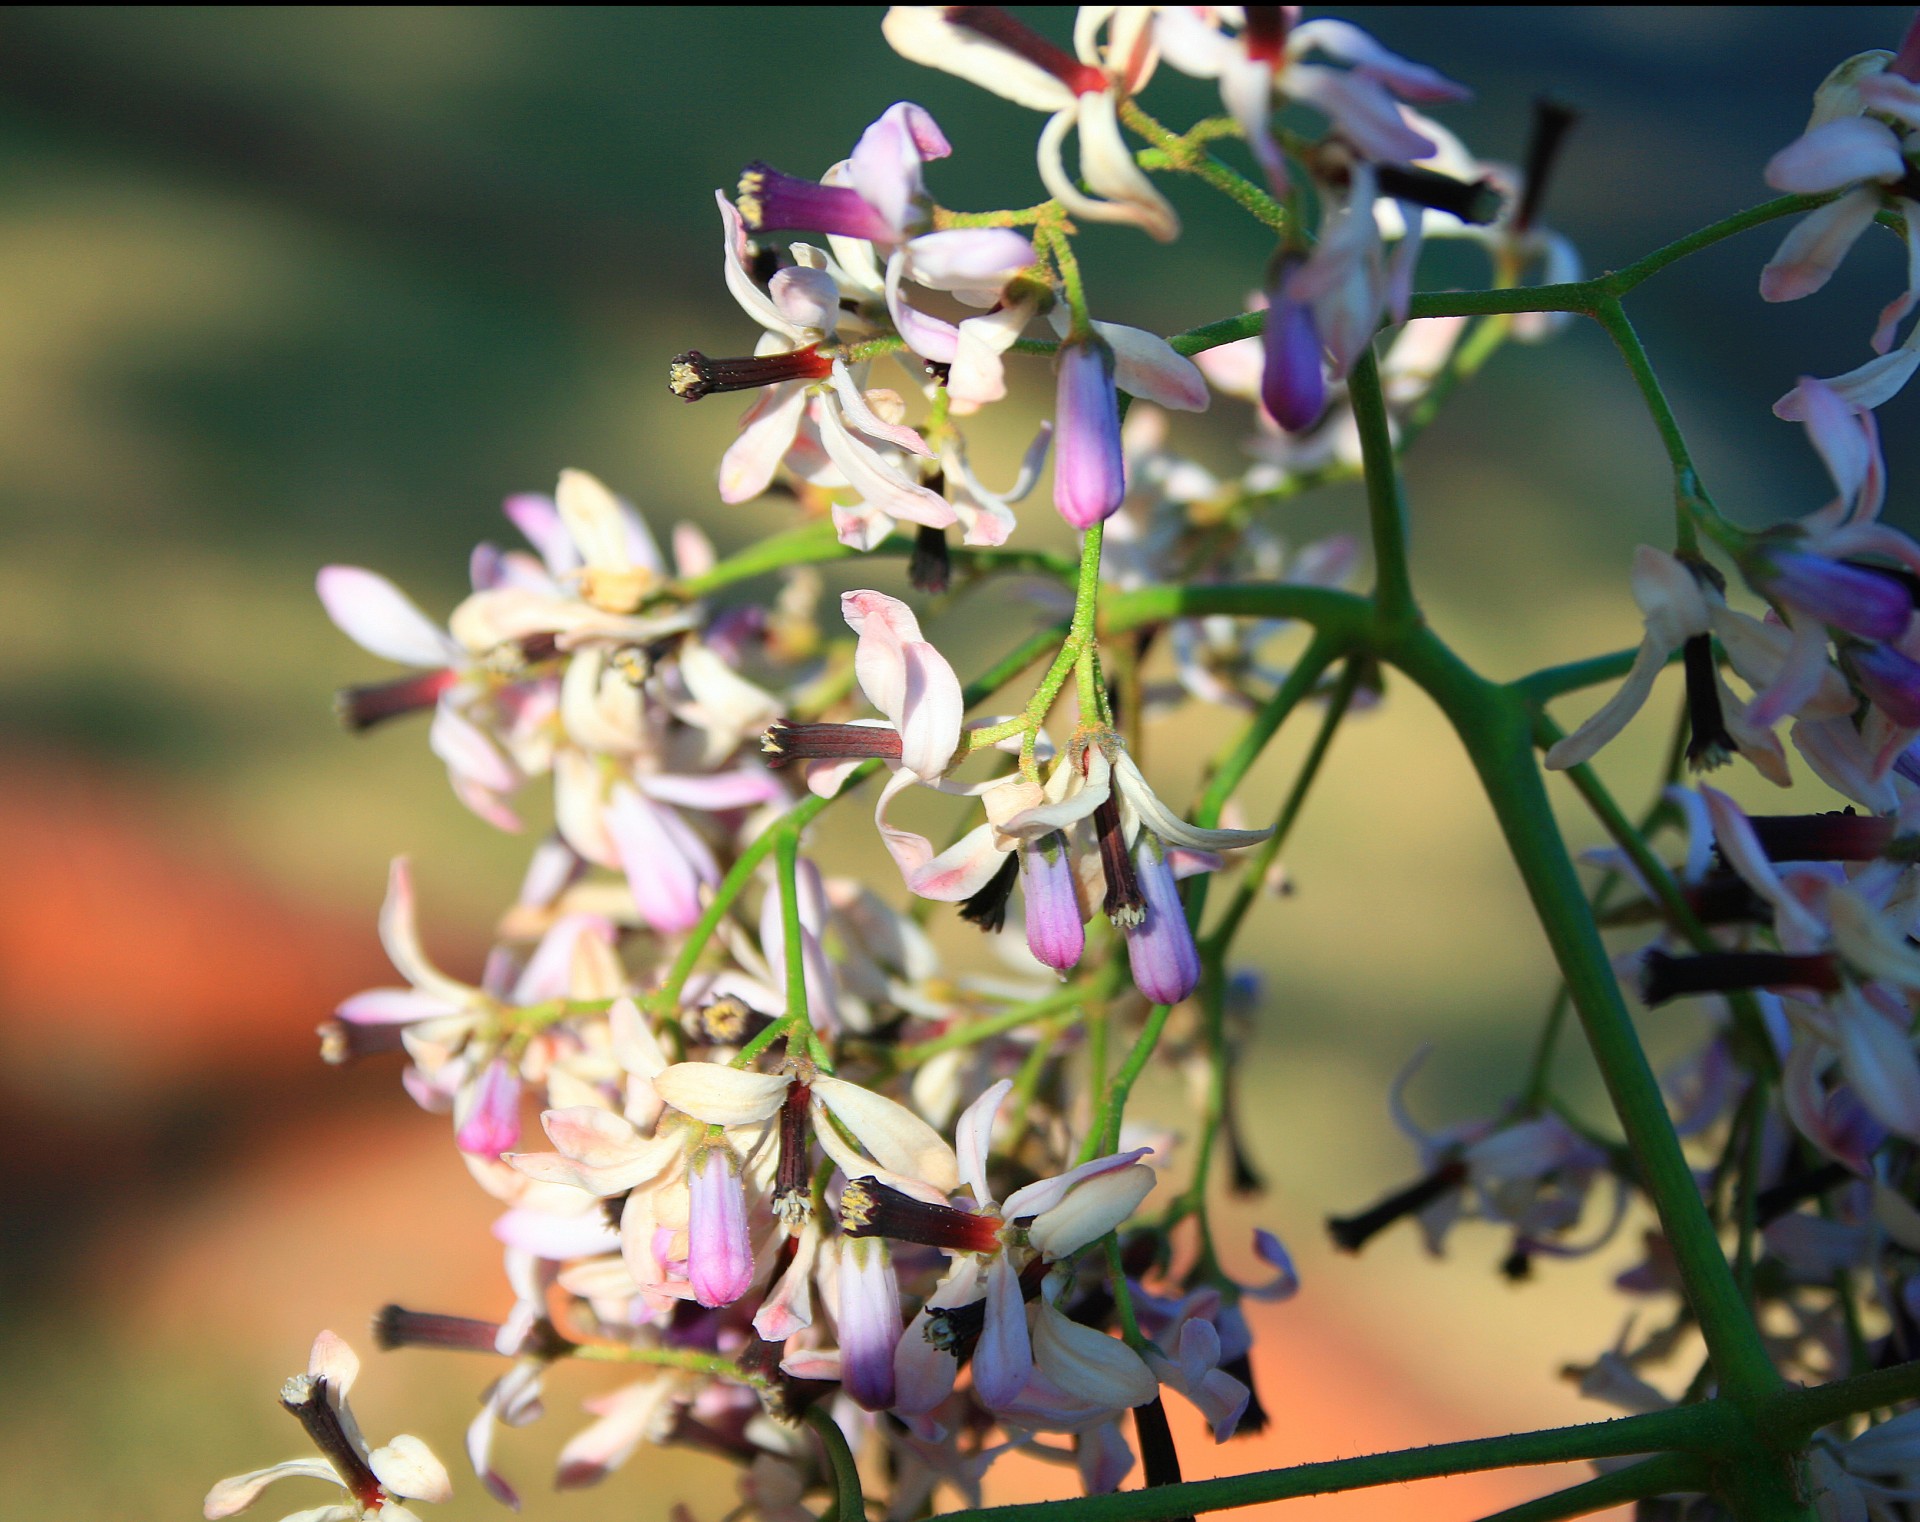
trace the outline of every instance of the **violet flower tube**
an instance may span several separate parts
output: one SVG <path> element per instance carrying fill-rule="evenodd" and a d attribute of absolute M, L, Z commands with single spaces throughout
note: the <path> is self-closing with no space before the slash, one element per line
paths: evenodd
<path fill-rule="evenodd" d="M 1076 529 L 1086 530 L 1110 516 L 1120 507 L 1127 491 L 1112 351 L 1102 339 L 1091 335 L 1064 341 L 1059 353 L 1056 416 L 1055 506 L 1065 520 Z"/>
<path fill-rule="evenodd" d="M 1019 849 L 1026 907 L 1026 932 L 1029 949 L 1039 961 L 1063 974 L 1077 965 L 1085 948 L 1085 931 L 1071 857 L 1064 837 L 1057 831 L 1035 841 L 1023 841 Z"/>
<path fill-rule="evenodd" d="M 839 1262 L 837 1319 L 842 1353 L 842 1384 L 846 1394 L 866 1410 L 881 1410 L 893 1404 L 895 1396 L 894 1354 L 903 1332 L 899 1287 L 885 1244 L 879 1240 L 843 1239 Z"/>
<path fill-rule="evenodd" d="M 1753 578 L 1761 591 L 1834 627 L 1875 642 L 1895 639 L 1905 631 L 1913 611 L 1912 599 L 1904 586 L 1891 576 L 1817 555 L 1791 550 L 1769 549 L 1760 556 Z"/>
<path fill-rule="evenodd" d="M 1322 356 L 1323 347 L 1311 306 L 1289 298 L 1284 291 L 1289 271 L 1284 271 L 1271 290 L 1263 338 L 1262 404 L 1275 423 L 1287 432 L 1302 432 L 1318 421 L 1326 409 L 1327 391 Z"/>
<path fill-rule="evenodd" d="M 1199 956 L 1178 891 L 1173 872 L 1158 841 L 1143 833 L 1135 848 L 1134 857 L 1138 883 L 1146 904 L 1144 919 L 1125 930 L 1132 978 L 1143 995 L 1155 1004 L 1174 1004 L 1190 995 L 1201 977 Z"/>

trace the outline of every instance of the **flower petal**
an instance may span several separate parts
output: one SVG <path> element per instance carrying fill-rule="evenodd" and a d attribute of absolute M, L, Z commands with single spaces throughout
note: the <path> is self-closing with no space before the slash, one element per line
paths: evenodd
<path fill-rule="evenodd" d="M 945 1192 L 958 1188 L 960 1177 L 955 1152 L 924 1120 L 897 1102 L 847 1081 L 821 1074 L 812 1082 L 813 1093 L 848 1129 L 872 1157 L 891 1172 L 917 1177 Z"/>
<path fill-rule="evenodd" d="M 668 1067 L 652 1079 L 655 1090 L 668 1105 L 707 1124 L 733 1128 L 767 1120 L 779 1112 L 792 1082 L 790 1076 L 747 1071 L 709 1062 L 681 1062 Z"/>
<path fill-rule="evenodd" d="M 392 1494 L 406 1498 L 441 1503 L 452 1499 L 452 1485 L 445 1467 L 419 1437 L 402 1433 L 368 1455 L 368 1464 L 383 1486 Z"/>
<path fill-rule="evenodd" d="M 424 667 L 443 667 L 464 660 L 462 649 L 387 578 L 357 566 L 330 565 L 318 572 L 316 589 L 325 609 L 335 625 L 366 650 L 400 664 Z"/>

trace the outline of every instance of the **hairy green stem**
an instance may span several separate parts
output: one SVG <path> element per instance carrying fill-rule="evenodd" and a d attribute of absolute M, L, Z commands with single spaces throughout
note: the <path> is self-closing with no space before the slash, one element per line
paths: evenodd
<path fill-rule="evenodd" d="M 1480 1522 L 1558 1522 L 1633 1501 L 1669 1493 L 1705 1490 L 1709 1477 L 1709 1467 L 1697 1456 L 1669 1452 L 1484 1517 Z"/>

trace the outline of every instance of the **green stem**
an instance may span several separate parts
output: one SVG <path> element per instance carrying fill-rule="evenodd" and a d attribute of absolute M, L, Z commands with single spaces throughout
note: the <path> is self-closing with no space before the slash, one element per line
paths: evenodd
<path fill-rule="evenodd" d="M 1112 991 L 1105 969 L 1089 982 L 1070 983 L 1041 998 L 1018 1004 L 994 1014 L 967 1021 L 933 1037 L 901 1048 L 893 1054 L 892 1070 L 907 1071 L 942 1053 L 974 1045 L 1038 1021 L 1056 1018 Z"/>
<path fill-rule="evenodd" d="M 1920 1399 L 1920 1361 L 1914 1361 L 1809 1389 L 1792 1389 L 1779 1392 L 1764 1406 L 1759 1423 L 1769 1443 L 1788 1448 L 1800 1445 L 1818 1429 L 1852 1415 Z"/>
<path fill-rule="evenodd" d="M 826 1454 L 835 1490 L 835 1506 L 827 1516 L 833 1522 L 866 1522 L 866 1505 L 855 1461 L 844 1434 L 833 1419 L 827 1402 L 821 1401 L 808 1406 L 804 1414 L 805 1423 L 812 1428 Z"/>
<path fill-rule="evenodd" d="M 1262 223 L 1276 230 L 1284 229 L 1290 220 L 1283 205 L 1229 166 L 1204 151 L 1200 144 L 1205 139 L 1174 133 L 1143 110 L 1130 98 L 1120 105 L 1121 121 L 1155 146 L 1134 156 L 1142 168 L 1190 173 L 1229 198 Z M 1216 124 L 1204 121 L 1202 128 L 1211 128 Z M 1216 131 L 1207 131 L 1207 137 L 1222 135 Z"/>
<path fill-rule="evenodd" d="M 812 1025 L 806 985 L 804 932 L 801 920 L 798 882 L 799 828 L 782 825 L 776 851 L 785 958 L 787 1048 L 790 1054 L 803 1047 L 818 1066 L 830 1074 L 833 1067 Z"/>
<path fill-rule="evenodd" d="M 1613 297 L 1621 296 L 1672 263 L 1740 233 L 1778 219 L 1811 211 L 1835 199 L 1837 192 L 1814 195 L 1789 195 L 1737 212 L 1670 243 L 1615 272 L 1601 275 L 1589 283 Z"/>
<path fill-rule="evenodd" d="M 1083 1145 L 1078 1162 L 1118 1150 L 1120 1127 L 1132 1088 L 1156 1049 L 1171 1012 L 1171 1006 L 1155 1005 L 1150 1007 L 1141 1031 L 1107 1088 L 1098 1113 Z"/>
<path fill-rule="evenodd" d="M 1633 378 L 1669 458 L 1674 483 L 1676 551 L 1683 555 L 1697 555 L 1699 550 L 1695 516 L 1715 512 L 1702 487 L 1683 434 L 1646 351 L 1618 299 L 1609 295 L 1596 303 L 1591 314 L 1612 339 Z"/>
<path fill-rule="evenodd" d="M 1668 1449 L 1713 1451 L 1727 1432 L 1731 1412 L 1721 1403 L 1704 1403 L 1594 1424 L 1450 1443 L 1077 1499 L 1072 1503 L 1075 1522 L 1159 1522 L 1189 1514 L 1486 1470 L 1642 1454 Z M 1051 1522 L 1060 1510 L 1060 1502 L 1036 1502 L 946 1514 L 946 1522 Z"/>
<path fill-rule="evenodd" d="M 1662 1221 L 1724 1391 L 1744 1402 L 1775 1390 L 1780 1381 L 1726 1262 L 1688 1162 L 1668 1119 L 1664 1099 L 1636 1033 L 1558 828 L 1532 751 L 1532 717 L 1514 694 L 1479 677 L 1427 630 L 1418 628 L 1391 655 L 1446 713 L 1476 767 L 1570 992 L 1644 1185 Z"/>
<path fill-rule="evenodd" d="M 1348 378 L 1348 389 L 1366 468 L 1365 479 L 1377 582 L 1374 598 L 1377 621 L 1384 627 L 1418 619 L 1407 556 L 1408 516 L 1398 471 L 1392 467 L 1394 448 L 1376 357 L 1370 344 L 1355 362 Z"/>
<path fill-rule="evenodd" d="M 1697 1491 L 1708 1488 L 1709 1467 L 1695 1455 L 1668 1452 L 1596 1478 L 1481 1518 L 1481 1522 L 1558 1522 L 1622 1504 L 1667 1493 Z"/>
<path fill-rule="evenodd" d="M 575 1344 L 568 1351 L 568 1357 L 591 1362 L 608 1362 L 670 1368 L 744 1382 L 747 1376 L 732 1360 L 716 1355 L 686 1350 L 619 1346 L 614 1344 Z"/>

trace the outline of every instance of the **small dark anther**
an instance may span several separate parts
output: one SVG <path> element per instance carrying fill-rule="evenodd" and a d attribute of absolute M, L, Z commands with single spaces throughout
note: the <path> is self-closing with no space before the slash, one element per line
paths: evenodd
<path fill-rule="evenodd" d="M 1019 872 L 1019 854 L 1009 850 L 992 878 L 959 907 L 960 917 L 988 933 L 996 933 L 1003 929 L 1009 900 Z"/>

